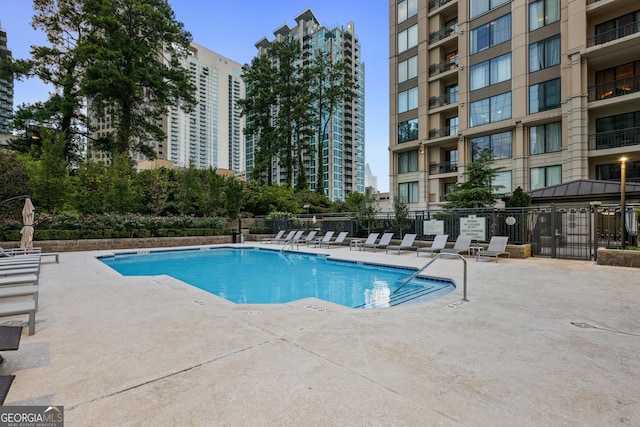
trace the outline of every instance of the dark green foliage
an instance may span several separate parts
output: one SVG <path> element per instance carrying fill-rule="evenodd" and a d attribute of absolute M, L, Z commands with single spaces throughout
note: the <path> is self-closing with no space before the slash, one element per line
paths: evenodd
<path fill-rule="evenodd" d="M 521 187 L 517 187 L 513 192 L 513 194 L 505 204 L 506 207 L 526 207 L 531 206 L 532 202 L 532 197 L 528 194 L 523 191 Z"/>
<path fill-rule="evenodd" d="M 466 208 L 489 207 L 493 206 L 496 200 L 503 195 L 497 192 L 502 186 L 494 186 L 492 183 L 497 173 L 502 168 L 492 168 L 493 162 L 490 151 L 486 150 L 481 154 L 477 160 L 467 165 L 465 171 L 466 181 L 456 183 L 454 191 L 446 195 L 447 203 L 443 206 L 446 208 Z"/>
<path fill-rule="evenodd" d="M 406 202 L 400 198 L 395 198 L 393 207 L 394 209 L 394 224 L 398 231 L 401 238 L 402 238 L 404 230 L 408 227 L 410 223 L 409 216 L 409 211 L 408 206 Z"/>
<path fill-rule="evenodd" d="M 20 159 L 16 153 L 8 150 L 0 149 L 0 202 L 3 202 L 14 197 L 31 194 L 31 188 L 29 185 L 29 177 L 26 165 L 24 161 Z M 22 208 L 24 204 L 24 200 L 16 200 L 5 203 L 0 203 L 0 214 L 7 217 L 20 218 Z"/>
<path fill-rule="evenodd" d="M 40 160 L 34 161 L 30 163 L 30 185 L 33 190 L 33 198 L 38 201 L 39 208 L 46 212 L 51 212 L 63 210 L 66 201 L 67 195 L 66 187 L 68 178 L 64 153 L 65 142 L 62 134 L 47 130 L 43 130 L 41 135 L 42 139 L 42 152 Z"/>

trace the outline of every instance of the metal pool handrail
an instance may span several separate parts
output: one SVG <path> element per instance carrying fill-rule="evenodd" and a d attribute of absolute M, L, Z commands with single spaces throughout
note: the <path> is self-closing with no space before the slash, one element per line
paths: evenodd
<path fill-rule="evenodd" d="M 454 253 L 439 253 L 431 260 L 428 263 L 418 270 L 408 278 L 395 290 L 391 293 L 393 294 L 399 291 L 403 287 L 408 284 L 411 280 L 415 279 L 420 273 L 428 267 L 434 262 L 438 259 L 444 257 L 457 257 L 461 259 L 464 263 L 463 296 L 463 301 L 468 301 L 467 296 L 467 262 L 464 256 Z"/>

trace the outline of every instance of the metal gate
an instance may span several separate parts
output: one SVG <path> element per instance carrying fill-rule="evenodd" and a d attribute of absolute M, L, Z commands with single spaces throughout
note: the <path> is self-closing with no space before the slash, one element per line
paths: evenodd
<path fill-rule="evenodd" d="M 539 256 L 546 256 L 554 258 L 588 260 L 592 259 L 594 252 L 592 224 L 594 212 L 590 207 L 560 208 L 553 205 L 548 207 L 532 208 L 530 214 L 532 255 Z"/>

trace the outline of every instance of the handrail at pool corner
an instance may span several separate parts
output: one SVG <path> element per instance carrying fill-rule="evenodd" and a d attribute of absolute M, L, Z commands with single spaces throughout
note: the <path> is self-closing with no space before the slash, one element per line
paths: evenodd
<path fill-rule="evenodd" d="M 465 257 L 460 254 L 454 253 L 439 253 L 432 259 L 428 263 L 418 270 L 408 278 L 395 290 L 391 293 L 393 294 L 399 291 L 403 287 L 418 276 L 425 269 L 438 259 L 444 257 L 456 257 L 461 258 L 464 264 L 463 281 L 463 301 L 468 302 L 467 295 L 467 261 Z"/>

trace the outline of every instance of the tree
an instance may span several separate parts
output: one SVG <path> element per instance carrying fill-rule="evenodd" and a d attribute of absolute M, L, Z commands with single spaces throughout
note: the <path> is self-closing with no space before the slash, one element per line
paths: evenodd
<path fill-rule="evenodd" d="M 135 173 L 132 162 L 127 153 L 118 153 L 113 159 L 108 172 L 108 178 L 106 193 L 106 210 L 122 214 L 133 212 L 139 204 L 140 196 L 140 189 L 133 185 L 133 180 Z"/>
<path fill-rule="evenodd" d="M 73 187 L 75 191 L 73 195 L 73 205 L 79 212 L 87 214 L 96 214 L 105 212 L 106 200 L 106 194 L 108 179 L 107 170 L 104 163 L 88 159 L 80 163 L 73 179 L 74 183 Z"/>
<path fill-rule="evenodd" d="M 225 177 L 225 186 L 223 194 L 224 206 L 227 217 L 233 219 L 238 218 L 243 202 L 243 197 L 244 183 L 235 177 Z"/>
<path fill-rule="evenodd" d="M 396 197 L 394 200 L 394 206 L 393 204 L 394 212 L 394 221 L 395 225 L 399 231 L 400 237 L 402 239 L 404 229 L 408 227 L 409 223 L 409 210 L 407 204 L 402 197 Z"/>
<path fill-rule="evenodd" d="M 532 197 L 528 194 L 523 191 L 521 187 L 517 187 L 514 191 L 512 195 L 506 203 L 505 206 L 508 207 L 526 207 L 531 206 L 532 202 Z"/>
<path fill-rule="evenodd" d="M 367 233 L 370 233 L 378 211 L 374 200 L 371 196 L 354 191 L 350 193 L 346 200 L 346 203 L 350 211 L 355 213 L 356 218 L 363 226 L 367 231 Z"/>
<path fill-rule="evenodd" d="M 495 200 L 500 198 L 503 194 L 496 192 L 503 187 L 501 186 L 492 185 L 498 172 L 501 168 L 492 168 L 493 162 L 490 150 L 484 150 L 475 161 L 467 165 L 465 172 L 466 181 L 456 183 L 453 192 L 446 195 L 447 203 L 443 204 L 445 208 L 469 208 L 488 207 L 493 206 Z"/>
<path fill-rule="evenodd" d="M 167 202 L 169 184 L 167 176 L 164 172 L 164 168 L 151 169 L 140 171 L 134 176 L 134 185 L 141 190 L 141 201 L 139 211 L 141 212 L 159 215 L 163 210 Z"/>
<path fill-rule="evenodd" d="M 100 142 L 98 148 L 115 154 L 139 152 L 151 158 L 157 156 L 147 141 L 162 141 L 165 137 L 161 124 L 169 105 L 177 105 L 190 112 L 195 104 L 195 86 L 191 83 L 189 72 L 181 63 L 189 52 L 191 36 L 175 18 L 174 12 L 166 0 L 85 0 L 83 8 L 90 32 L 82 46 L 83 55 L 92 59 L 86 67 L 81 85 L 82 92 L 90 99 L 90 107 L 96 112 L 103 114 L 109 112 L 115 129 L 115 135 Z"/>
<path fill-rule="evenodd" d="M 42 210 L 51 212 L 63 209 L 67 200 L 67 195 L 66 186 L 68 177 L 64 155 L 65 140 L 62 134 L 51 131 L 43 131 L 42 135 L 42 154 L 41 159 L 33 162 L 30 175 L 30 184 L 33 190 L 33 197 Z"/>
<path fill-rule="evenodd" d="M 317 167 L 316 192 L 324 194 L 324 143 L 329 125 L 338 106 L 343 102 L 354 100 L 356 85 L 352 76 L 349 72 L 343 61 L 337 59 L 337 53 L 332 50 L 333 44 L 329 44 L 326 50 L 316 50 L 313 56 L 313 63 L 309 70 L 307 79 L 310 83 L 310 94 L 313 108 L 315 112 L 315 124 Z"/>
<path fill-rule="evenodd" d="M 4 149 L 0 149 L 0 213 L 10 216 L 19 217 L 23 204 L 11 203 L 3 204 L 3 202 L 14 197 L 31 194 L 31 189 L 29 185 L 29 176 L 25 162 L 18 157 L 17 153 Z"/>

